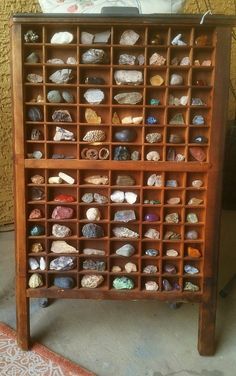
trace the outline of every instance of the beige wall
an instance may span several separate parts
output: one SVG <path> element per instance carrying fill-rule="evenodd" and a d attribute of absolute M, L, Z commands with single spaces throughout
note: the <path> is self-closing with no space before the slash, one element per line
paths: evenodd
<path fill-rule="evenodd" d="M 0 87 L 0 224 L 9 223 L 13 221 L 13 214 L 12 163 L 12 113 L 10 75 L 10 53 L 9 20 L 12 13 L 23 12 L 36 12 L 40 10 L 36 0 L 0 0 Z M 211 0 L 212 9 L 215 13 L 234 14 L 235 10 L 234 0 L 227 0 L 227 2 L 220 0 Z M 199 4 L 201 13 L 206 11 L 204 0 L 194 1 L 196 0 L 187 0 L 185 11 L 191 13 L 198 13 L 197 3 Z M 232 57 L 231 78 L 235 89 L 236 87 L 236 44 L 233 40 Z M 234 118 L 235 106 L 232 95 L 230 93 L 229 118 Z"/>

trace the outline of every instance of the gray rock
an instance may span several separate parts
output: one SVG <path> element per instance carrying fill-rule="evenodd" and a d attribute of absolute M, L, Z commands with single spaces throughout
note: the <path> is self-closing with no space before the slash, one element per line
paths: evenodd
<path fill-rule="evenodd" d="M 154 143 L 161 142 L 162 138 L 162 137 L 161 133 L 155 132 L 153 133 L 148 133 L 146 136 L 146 141 L 149 143 Z"/>
<path fill-rule="evenodd" d="M 129 150 L 126 146 L 118 146 L 114 148 L 114 158 L 113 158 L 114 160 L 123 161 L 130 160 L 131 158 L 131 156 Z"/>
<path fill-rule="evenodd" d="M 26 43 L 34 43 L 38 42 L 39 38 L 39 35 L 35 32 L 32 30 L 28 30 L 24 35 L 24 39 Z"/>
<path fill-rule="evenodd" d="M 65 129 L 60 127 L 56 127 L 56 132 L 53 139 L 55 141 L 60 141 L 64 140 L 69 141 L 75 141 L 74 133 Z"/>
<path fill-rule="evenodd" d="M 144 273 L 150 274 L 157 273 L 158 269 L 155 265 L 148 265 L 144 267 L 143 272 Z"/>
<path fill-rule="evenodd" d="M 26 62 L 31 64 L 36 63 L 38 63 L 40 60 L 40 58 L 38 54 L 34 52 L 30 53 L 26 58 Z"/>
<path fill-rule="evenodd" d="M 81 34 L 81 44 L 92 44 L 94 39 L 94 35 L 85 31 L 82 31 Z"/>
<path fill-rule="evenodd" d="M 71 231 L 69 227 L 62 225 L 58 224 L 54 224 L 52 228 L 52 235 L 59 238 L 63 238 L 71 235 Z"/>
<path fill-rule="evenodd" d="M 114 219 L 114 221 L 124 222 L 126 223 L 130 221 L 136 220 L 136 215 L 134 210 L 122 210 L 115 212 Z"/>
<path fill-rule="evenodd" d="M 49 76 L 49 80 L 57 84 L 64 84 L 70 81 L 72 78 L 71 76 L 72 70 L 70 69 L 65 68 L 65 69 L 58 70 L 51 75 Z"/>
<path fill-rule="evenodd" d="M 127 92 L 123 93 L 120 93 L 114 96 L 114 99 L 120 104 L 135 104 L 139 103 L 142 99 L 142 94 L 138 92 Z"/>
<path fill-rule="evenodd" d="M 68 91 L 63 90 L 61 94 L 65 102 L 70 103 L 74 103 L 74 98 L 73 94 L 72 94 Z"/>
<path fill-rule="evenodd" d="M 89 238 L 99 238 L 104 237 L 104 232 L 103 227 L 92 223 L 88 223 L 82 227 L 82 233 L 84 237 Z"/>
<path fill-rule="evenodd" d="M 72 119 L 70 114 L 69 111 L 65 110 L 55 110 L 52 115 L 52 120 L 56 122 L 72 122 Z"/>
<path fill-rule="evenodd" d="M 93 193 L 86 193 L 82 196 L 81 200 L 86 203 L 89 203 L 93 202 Z"/>
<path fill-rule="evenodd" d="M 43 115 L 41 109 L 37 107 L 33 107 L 29 109 L 27 113 L 29 120 L 33 121 L 37 121 L 39 122 L 43 120 Z"/>
<path fill-rule="evenodd" d="M 94 105 L 99 104 L 103 101 L 105 96 L 103 91 L 99 89 L 88 89 L 84 94 L 84 98 L 85 98 L 87 102 Z"/>
<path fill-rule="evenodd" d="M 136 182 L 135 181 L 133 177 L 128 175 L 118 175 L 116 181 L 116 185 L 125 186 L 131 186 L 135 185 Z"/>
<path fill-rule="evenodd" d="M 37 201 L 41 200 L 45 198 L 45 194 L 44 190 L 41 189 L 37 187 L 35 187 L 31 189 L 31 200 L 36 201 Z"/>
<path fill-rule="evenodd" d="M 140 152 L 138 151 L 133 151 L 131 154 L 131 160 L 140 160 Z"/>
<path fill-rule="evenodd" d="M 83 269 L 86 270 L 91 270 L 104 271 L 106 267 L 106 263 L 103 261 L 93 260 L 89 259 L 91 260 L 87 260 L 83 261 Z"/>
<path fill-rule="evenodd" d="M 41 151 L 37 151 L 37 150 L 33 152 L 32 157 L 35 159 L 41 159 L 43 155 Z"/>
<path fill-rule="evenodd" d="M 131 142 L 135 140 L 137 136 L 135 129 L 131 128 L 126 128 L 126 129 L 116 132 L 115 131 L 114 137 L 116 141 L 125 142 Z"/>
<path fill-rule="evenodd" d="M 42 134 L 40 130 L 36 128 L 33 128 L 31 132 L 31 140 L 40 140 L 42 135 Z"/>
<path fill-rule="evenodd" d="M 129 229 L 130 228 L 122 227 L 114 227 L 112 231 L 115 237 L 120 238 L 138 238 L 139 236 L 139 234 L 134 231 Z"/>
<path fill-rule="evenodd" d="M 136 56 L 128 54 L 124 53 L 126 54 L 121 54 L 119 57 L 119 65 L 135 65 L 136 60 Z"/>
<path fill-rule="evenodd" d="M 39 263 L 36 258 L 32 257 L 29 257 L 28 264 L 29 262 L 29 266 L 31 270 L 35 270 L 39 269 Z"/>
<path fill-rule="evenodd" d="M 134 30 L 128 29 L 130 30 L 125 30 L 122 34 L 119 43 L 122 45 L 135 45 L 135 44 L 138 40 L 140 37 L 138 33 L 137 34 Z"/>
<path fill-rule="evenodd" d="M 128 257 L 132 256 L 135 252 L 135 247 L 131 244 L 126 244 L 116 250 L 116 254 L 120 256 Z"/>
<path fill-rule="evenodd" d="M 132 70 L 118 70 L 114 72 L 114 77 L 117 85 L 128 85 L 126 84 L 138 85 L 142 83 L 143 83 L 143 76 L 142 71 Z"/>
<path fill-rule="evenodd" d="M 58 103 L 62 102 L 62 97 L 59 91 L 57 90 L 52 90 L 48 92 L 47 96 L 47 100 L 51 103 Z"/>
<path fill-rule="evenodd" d="M 95 34 L 94 37 L 94 41 L 92 42 L 97 43 L 104 44 L 108 43 L 110 36 L 111 33 L 110 30 L 106 30 L 108 31 L 103 31 Z"/>
<path fill-rule="evenodd" d="M 60 257 L 53 259 L 50 263 L 50 267 L 49 265 L 50 270 L 70 270 L 74 268 L 76 264 L 76 262 L 75 264 L 76 259 L 75 257 L 65 256 L 60 256 Z"/>
<path fill-rule="evenodd" d="M 186 236 L 185 234 L 186 239 L 190 240 L 194 240 L 198 239 L 198 232 L 195 230 L 189 230 L 188 232 L 187 230 Z"/>
<path fill-rule="evenodd" d="M 107 55 L 104 50 L 100 49 L 90 49 L 88 50 L 82 54 L 82 63 L 87 64 L 105 63 L 108 62 L 108 58 Z"/>
<path fill-rule="evenodd" d="M 64 289 L 69 289 L 74 287 L 75 285 L 74 279 L 71 277 L 55 277 L 54 280 L 54 285 L 59 288 Z"/>

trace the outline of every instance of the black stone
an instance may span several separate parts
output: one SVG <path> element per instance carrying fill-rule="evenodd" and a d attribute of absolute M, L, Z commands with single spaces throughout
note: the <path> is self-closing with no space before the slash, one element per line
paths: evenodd
<path fill-rule="evenodd" d="M 122 130 L 115 133 L 114 136 L 115 140 L 122 142 L 131 142 L 135 140 L 137 136 L 136 130 L 129 128 Z"/>
<path fill-rule="evenodd" d="M 99 238 L 104 237 L 104 231 L 102 227 L 98 225 L 91 223 L 87 224 L 82 227 L 82 233 L 84 237 L 89 238 Z"/>
<path fill-rule="evenodd" d="M 85 80 L 85 84 L 101 85 L 104 85 L 105 84 L 105 80 L 101 77 L 93 76 L 89 77 L 86 77 Z"/>
<path fill-rule="evenodd" d="M 71 277 L 55 277 L 54 280 L 54 285 L 59 288 L 65 289 L 69 289 L 74 287 L 75 283 L 73 278 Z"/>
<path fill-rule="evenodd" d="M 45 194 L 43 190 L 39 188 L 34 187 L 34 188 L 31 189 L 31 200 L 36 201 L 42 200 L 45 196 Z"/>
<path fill-rule="evenodd" d="M 86 260 L 83 263 L 83 269 L 86 270 L 91 270 L 104 271 L 106 266 L 105 262 L 103 261 Z"/>
<path fill-rule="evenodd" d="M 112 159 L 122 161 L 129 160 L 131 159 L 131 155 L 127 147 L 123 146 L 119 146 L 114 149 L 114 158 Z"/>
<path fill-rule="evenodd" d="M 41 110 L 37 107 L 33 107 L 29 109 L 27 115 L 28 113 L 28 116 L 29 120 L 34 121 L 42 121 L 43 117 Z"/>
<path fill-rule="evenodd" d="M 192 142 L 192 143 L 203 144 L 208 142 L 208 138 L 204 136 L 200 135 L 193 137 Z"/>

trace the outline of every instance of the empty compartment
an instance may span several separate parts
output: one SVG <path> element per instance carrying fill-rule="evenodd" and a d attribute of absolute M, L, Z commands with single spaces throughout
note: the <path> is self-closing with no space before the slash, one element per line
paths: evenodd
<path fill-rule="evenodd" d="M 80 85 L 93 86 L 97 86 L 102 88 L 103 85 L 109 85 L 111 82 L 111 73 L 109 69 L 108 68 L 104 68 L 100 66 L 93 67 L 81 66 L 80 69 L 79 81 Z"/>

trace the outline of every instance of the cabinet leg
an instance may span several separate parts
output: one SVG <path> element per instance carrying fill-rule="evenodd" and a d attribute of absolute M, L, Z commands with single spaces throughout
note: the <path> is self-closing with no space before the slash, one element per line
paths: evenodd
<path fill-rule="evenodd" d="M 214 355 L 215 351 L 215 332 L 216 310 L 216 303 L 214 302 L 202 302 L 204 303 L 200 303 L 199 312 L 199 318 L 198 341 L 198 348 L 199 354 L 205 356 L 209 356 Z"/>
<path fill-rule="evenodd" d="M 30 299 L 25 296 L 22 297 L 19 293 L 20 296 L 17 298 L 21 300 L 21 302 L 17 304 L 17 341 L 18 345 L 21 349 L 26 351 L 29 350 L 30 344 L 30 332 L 29 311 L 29 300 Z"/>

